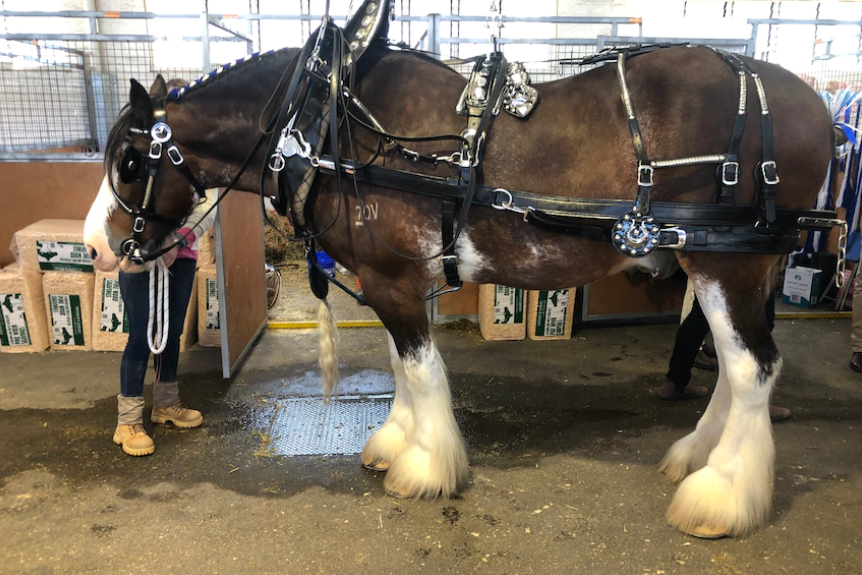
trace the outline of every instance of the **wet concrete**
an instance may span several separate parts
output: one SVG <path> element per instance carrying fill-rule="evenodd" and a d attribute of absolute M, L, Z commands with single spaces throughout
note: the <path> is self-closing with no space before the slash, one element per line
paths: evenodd
<path fill-rule="evenodd" d="M 399 501 L 384 496 L 381 475 L 361 470 L 356 457 L 283 457 L 272 448 L 273 414 L 287 399 L 316 395 L 316 333 L 304 331 L 266 332 L 232 384 L 220 378 L 217 350 L 192 350 L 181 357 L 181 392 L 187 403 L 205 412 L 205 426 L 191 431 L 155 426 L 156 454 L 143 458 L 126 457 L 111 441 L 116 406 L 118 354 L 53 353 L 0 357 L 0 573 L 415 573 L 744 573 L 861 573 L 862 557 L 862 376 L 849 370 L 849 320 L 780 321 L 775 334 L 786 361 L 774 402 L 792 408 L 793 419 L 775 426 L 777 454 L 774 511 L 767 526 L 748 538 L 710 542 L 690 538 L 667 526 L 663 517 L 675 487 L 655 470 L 668 445 L 692 429 L 707 402 L 664 403 L 654 396 L 667 364 L 675 328 L 671 325 L 588 329 L 566 342 L 483 342 L 476 333 L 437 329 L 435 335 L 449 369 L 458 419 L 468 443 L 473 477 L 462 497 L 446 501 Z M 387 346 L 382 329 L 341 330 L 341 358 L 347 394 L 384 393 L 392 389 Z M 695 383 L 712 385 L 714 374 L 696 371 Z"/>

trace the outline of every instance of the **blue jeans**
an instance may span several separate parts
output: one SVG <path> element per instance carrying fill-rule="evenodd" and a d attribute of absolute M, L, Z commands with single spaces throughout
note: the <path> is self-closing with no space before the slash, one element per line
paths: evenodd
<path fill-rule="evenodd" d="M 121 395 L 128 397 L 142 396 L 144 383 L 150 352 L 147 340 L 147 329 L 149 310 L 149 273 L 130 274 L 120 271 L 119 280 L 122 297 L 129 322 L 129 339 L 125 348 L 121 364 Z M 176 259 L 170 268 L 169 299 L 170 300 L 168 341 L 163 353 L 154 357 L 154 366 L 157 381 L 169 383 L 176 381 L 180 339 L 193 284 L 197 262 L 192 259 Z"/>

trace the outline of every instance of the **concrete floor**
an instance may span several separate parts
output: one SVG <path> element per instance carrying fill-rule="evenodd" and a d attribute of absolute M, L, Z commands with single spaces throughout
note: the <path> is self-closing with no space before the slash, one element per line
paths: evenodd
<path fill-rule="evenodd" d="M 774 402 L 792 408 L 793 419 L 775 426 L 777 453 L 774 510 L 768 525 L 747 539 L 695 540 L 667 526 L 663 517 L 675 488 L 655 467 L 670 443 L 691 430 L 707 402 L 665 403 L 655 397 L 676 331 L 673 325 L 587 329 L 565 342 L 489 343 L 470 331 L 437 330 L 435 335 L 449 368 L 458 419 L 467 438 L 473 480 L 460 499 L 406 502 L 384 496 L 381 477 L 361 469 L 356 457 L 281 457 L 270 450 L 267 435 L 277 400 L 319 393 L 309 372 L 316 372 L 316 333 L 304 331 L 266 332 L 232 384 L 220 379 L 218 350 L 191 350 L 181 360 L 182 393 L 187 403 L 205 411 L 203 428 L 181 431 L 165 425 L 155 428 L 156 454 L 145 458 L 126 457 L 110 440 L 115 418 L 119 354 L 63 353 L 0 357 L 0 573 L 183 573 L 358 573 L 619 574 L 862 573 L 862 376 L 849 370 L 849 321 L 841 320 L 780 321 L 775 334 L 786 361 Z M 391 386 L 384 333 L 381 329 L 342 330 L 341 371 L 354 379 L 355 391 L 387 391 Z M 711 385 L 715 375 L 697 371 L 694 382 Z"/>

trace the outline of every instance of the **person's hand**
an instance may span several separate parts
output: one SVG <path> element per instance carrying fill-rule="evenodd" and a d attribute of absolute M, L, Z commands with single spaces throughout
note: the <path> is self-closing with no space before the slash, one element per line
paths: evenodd
<path fill-rule="evenodd" d="M 166 267 L 170 267 L 175 261 L 179 250 L 179 246 L 175 246 L 174 248 L 165 253 L 162 257 Z"/>

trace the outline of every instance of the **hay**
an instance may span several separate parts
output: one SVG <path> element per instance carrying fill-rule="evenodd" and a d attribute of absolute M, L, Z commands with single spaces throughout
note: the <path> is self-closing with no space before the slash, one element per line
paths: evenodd
<path fill-rule="evenodd" d="M 198 255 L 198 259 L 197 268 L 199 269 L 205 266 L 212 265 L 215 263 L 215 246 L 213 232 L 212 228 L 211 228 L 205 232 L 202 237 L 197 239 Z"/>
<path fill-rule="evenodd" d="M 23 271 L 16 263 L 0 271 L 0 353 L 40 352 L 48 348 L 50 341 L 47 326 L 42 288 L 42 276 L 37 272 Z"/>
<path fill-rule="evenodd" d="M 13 237 L 10 249 L 23 270 L 32 271 L 74 271 L 93 272 L 93 265 L 83 241 L 84 220 L 41 220 L 17 232 Z"/>
<path fill-rule="evenodd" d="M 196 272 L 185 317 L 182 334 L 180 338 L 180 351 L 183 352 L 193 346 L 198 340 L 198 275 Z"/>
<path fill-rule="evenodd" d="M 290 217 L 283 217 L 271 211 L 267 213 L 271 223 L 267 223 L 264 228 L 265 256 L 266 261 L 276 266 L 286 262 L 306 259 L 302 242 L 292 242 L 285 239 L 294 236 L 294 229 L 291 222 Z M 273 229 L 273 226 L 279 230 Z"/>
<path fill-rule="evenodd" d="M 43 275 L 43 288 L 47 321 L 52 350 L 92 350 L 93 326 L 94 274 L 55 272 L 48 272 Z"/>
<path fill-rule="evenodd" d="M 93 313 L 93 350 L 98 351 L 123 351 L 128 340 L 129 328 L 128 319 L 121 296 L 118 275 L 118 271 L 106 272 L 96 271 L 95 278 Z"/>
<path fill-rule="evenodd" d="M 216 265 L 202 267 L 198 272 L 198 309 L 197 328 L 199 345 L 205 347 L 221 347 L 220 318 L 218 299 L 217 274 Z"/>
<path fill-rule="evenodd" d="M 525 290 L 490 284 L 484 284 L 479 287 L 479 325 L 481 333 L 484 339 L 493 341 L 516 340 L 523 340 L 526 336 L 525 297 Z"/>
<path fill-rule="evenodd" d="M 576 287 L 566 290 L 532 290 L 528 292 L 528 313 L 527 336 L 533 340 L 562 340 L 571 339 L 575 303 Z"/>

